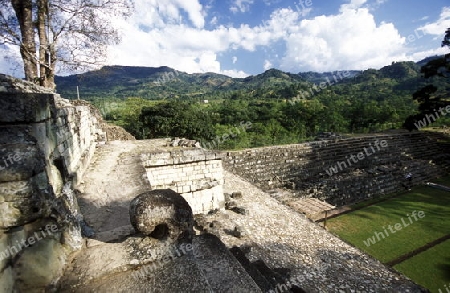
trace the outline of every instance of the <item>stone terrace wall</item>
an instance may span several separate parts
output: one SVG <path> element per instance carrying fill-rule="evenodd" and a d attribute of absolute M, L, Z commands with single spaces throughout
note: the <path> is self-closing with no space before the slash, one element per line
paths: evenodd
<path fill-rule="evenodd" d="M 150 153 L 141 155 L 142 160 L 152 189 L 163 189 L 167 188 L 179 193 L 184 197 L 191 207 L 194 214 L 198 214 L 207 213 L 212 210 L 224 208 L 225 201 L 223 191 L 223 173 L 222 162 L 215 153 L 211 153 L 201 149 L 180 149 L 172 151 Z"/>
<path fill-rule="evenodd" d="M 78 180 L 88 165 L 97 144 L 105 141 L 105 135 L 96 116 L 88 106 L 75 106 L 58 95 L 36 85 L 0 74 L 0 292 L 42 292 L 44 288 L 54 283 L 61 276 L 67 254 L 81 247 L 82 241 L 80 229 L 82 218 L 78 210 L 77 202 L 70 188 L 72 181 Z"/>
<path fill-rule="evenodd" d="M 226 153 L 223 157 L 224 168 L 249 180 L 265 190 L 280 188 L 288 188 L 293 190 L 298 197 L 316 197 L 338 206 L 357 202 L 371 197 L 404 189 L 401 183 L 406 183 L 404 176 L 410 171 L 413 175 L 413 183 L 417 184 L 444 175 L 450 165 L 448 144 L 437 141 L 449 138 L 437 133 L 413 132 L 399 132 L 365 136 L 336 140 L 328 140 L 292 145 L 260 148 Z M 368 148 L 370 155 L 352 164 L 346 167 L 341 163 L 337 173 L 329 174 L 325 171 L 340 162 L 347 162 L 351 155 L 356 155 Z M 370 144 L 374 145 L 375 140 L 385 140 L 388 146 L 372 152 L 370 148 Z"/>

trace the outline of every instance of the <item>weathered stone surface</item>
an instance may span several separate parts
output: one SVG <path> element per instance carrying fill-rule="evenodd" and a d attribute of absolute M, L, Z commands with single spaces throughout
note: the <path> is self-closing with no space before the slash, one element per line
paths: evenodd
<path fill-rule="evenodd" d="M 10 257 L 8 249 L 9 243 L 9 238 L 8 234 L 5 234 L 1 229 L 0 232 L 0 273 L 6 267 L 9 261 Z"/>
<path fill-rule="evenodd" d="M 63 188 L 80 178 L 87 167 L 98 143 L 104 143 L 106 139 L 105 131 L 112 133 L 111 139 L 133 138 L 117 127 L 108 128 L 101 118 L 100 112 L 87 102 L 77 101 L 75 105 L 49 90 L 24 81 L 0 74 L 0 230 L 0 256 L 5 256 L 0 261 L 0 292 L 42 292 L 61 275 L 65 257 L 73 250 L 81 248 L 82 240 L 80 231 L 83 218 L 78 209 L 77 197 L 68 195 Z M 49 217 L 55 218 L 61 230 L 51 237 L 42 240 L 34 245 L 16 248 L 19 243 L 42 229 L 41 222 Z M 21 252 L 13 260 L 8 254 L 17 249 Z"/>
<path fill-rule="evenodd" d="M 396 131 L 390 133 L 333 139 L 317 142 L 280 146 L 275 146 L 223 153 L 223 162 L 224 168 L 247 179 L 265 190 L 284 188 L 292 189 L 297 197 L 315 197 L 337 206 L 347 205 L 377 196 L 402 190 L 405 172 L 411 172 L 414 176 L 414 184 L 421 183 L 446 173 L 450 166 L 449 146 L 444 143 L 446 135 L 430 132 L 416 132 Z M 387 144 L 383 147 L 379 147 L 381 140 Z M 378 140 L 378 149 L 374 144 Z M 357 159 L 359 155 L 363 155 L 362 159 Z M 329 168 L 335 168 L 335 173 Z"/>
<path fill-rule="evenodd" d="M 309 220 L 303 215 L 280 203 L 269 195 L 238 176 L 225 171 L 225 179 L 224 191 L 230 193 L 236 190 L 245 191 L 245 196 L 237 201 L 239 205 L 247 209 L 249 213 L 245 216 L 228 210 L 201 216 L 202 226 L 215 233 L 228 248 L 236 246 L 244 249 L 248 259 L 253 263 L 260 261 L 264 262 L 268 267 L 282 275 L 285 280 L 277 280 L 271 289 L 278 292 L 288 292 L 293 283 L 307 292 L 369 292 L 426 292 L 421 287 L 415 284 L 397 272 L 388 268 L 383 264 L 346 243 Z M 218 229 L 209 229 L 209 224 L 215 225 L 220 222 Z M 242 233 L 240 238 L 236 236 L 235 228 Z M 198 215 L 195 222 L 199 222 Z"/>
<path fill-rule="evenodd" d="M 97 243 L 86 250 L 83 254 L 79 254 L 63 278 L 58 292 L 159 292 L 163 293 L 168 292 L 180 293 L 185 292 L 261 292 L 252 279 L 246 274 L 245 270 L 239 263 L 227 250 L 217 237 L 210 235 L 202 235 L 193 237 L 193 243 L 170 244 L 148 237 L 143 238 L 133 236 L 120 243 Z"/>
<path fill-rule="evenodd" d="M 221 160 L 215 159 L 205 159 L 204 150 L 198 149 L 180 152 L 178 151 L 152 153 L 140 155 L 146 169 L 148 178 L 151 184 L 154 189 L 171 189 L 181 194 L 188 202 L 192 209 L 194 214 L 207 213 L 212 210 L 223 208 L 225 200 L 222 189 L 223 181 L 222 164 Z M 152 166 L 156 161 L 160 161 L 161 165 Z M 185 163 L 179 163 L 186 161 Z"/>
<path fill-rule="evenodd" d="M 3 74 L 0 74 L 0 92 L 3 93 L 47 93 L 51 94 L 54 92 L 50 89 L 39 86 L 34 83 Z"/>
<path fill-rule="evenodd" d="M 7 268 L 1 271 L 0 274 L 0 292 L 13 292 L 14 288 L 14 278 L 13 271 L 11 267 L 7 267 Z"/>
<path fill-rule="evenodd" d="M 234 192 L 231 194 L 231 198 L 238 199 L 242 198 L 242 192 L 240 191 L 236 191 L 238 192 Z"/>
<path fill-rule="evenodd" d="M 39 190 L 38 188 L 39 176 L 37 176 L 25 181 L 17 181 L 4 183 L 0 183 L 0 227 L 4 228 L 22 225 L 32 221 L 42 216 L 45 211 L 45 199 L 41 192 L 45 192 L 47 189 Z"/>
<path fill-rule="evenodd" d="M 50 94 L 28 93 L 23 94 L 17 93 L 0 93 L 0 122 L 7 123 L 14 123 L 25 122 L 27 123 L 43 121 L 50 118 L 50 110 L 49 101 L 53 96 Z"/>
<path fill-rule="evenodd" d="M 24 250 L 15 264 L 16 282 L 17 289 L 21 292 L 42 292 L 43 288 L 47 287 L 48 285 L 56 282 L 62 274 L 66 261 L 66 254 L 63 247 L 60 242 L 60 232 L 39 240 L 32 246 Z"/>
<path fill-rule="evenodd" d="M 182 239 L 190 241 L 193 234 L 193 222 L 192 209 L 184 198 L 172 190 L 166 189 L 149 191 L 139 195 L 130 203 L 130 220 L 135 230 L 145 235 L 158 239 L 167 240 L 172 243 Z"/>
<path fill-rule="evenodd" d="M 45 163 L 43 155 L 40 149 L 36 145 L 20 144 L 18 145 L 9 145 L 5 146 L 0 145 L 0 182 L 20 181 L 28 179 L 35 175 L 44 171 Z"/>
<path fill-rule="evenodd" d="M 8 127 L 0 127 L 0 145 L 4 145 L 9 144 L 13 145 L 20 144 L 24 145 L 25 144 L 35 145 L 38 141 L 31 135 L 32 131 L 32 126 L 28 125 L 8 125 Z"/>

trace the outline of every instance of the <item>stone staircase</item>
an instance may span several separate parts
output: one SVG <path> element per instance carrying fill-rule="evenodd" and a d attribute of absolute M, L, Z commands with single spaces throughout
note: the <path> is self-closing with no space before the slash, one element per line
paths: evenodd
<path fill-rule="evenodd" d="M 346 205 L 367 199 L 375 196 L 404 190 L 405 174 L 413 173 L 413 184 L 420 184 L 444 175 L 450 170 L 450 146 L 447 135 L 435 132 L 416 132 L 394 131 L 392 132 L 369 135 L 284 146 L 270 147 L 232 152 L 223 155 L 223 162 L 225 169 L 240 175 L 265 190 L 280 188 L 291 188 L 296 197 L 315 197 L 338 206 Z M 385 141 L 388 146 L 375 148 L 375 140 Z M 365 155 L 363 159 L 358 159 L 357 155 L 361 152 Z M 331 171 L 332 166 L 336 172 Z"/>

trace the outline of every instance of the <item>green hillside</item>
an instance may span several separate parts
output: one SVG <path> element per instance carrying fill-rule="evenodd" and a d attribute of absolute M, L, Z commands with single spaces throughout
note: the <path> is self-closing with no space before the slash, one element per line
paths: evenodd
<path fill-rule="evenodd" d="M 348 71 L 320 73 L 310 72 L 294 74 L 272 69 L 260 74 L 243 78 L 233 78 L 215 73 L 189 74 L 177 71 L 168 67 L 151 68 L 145 67 L 106 66 L 99 70 L 77 75 L 56 78 L 57 90 L 64 98 L 76 99 L 76 88 L 79 87 L 81 98 L 92 101 L 110 121 L 124 127 L 138 138 L 151 138 L 171 136 L 182 136 L 203 141 L 212 141 L 225 135 L 228 139 L 214 146 L 220 148 L 239 148 L 299 142 L 314 138 L 319 132 L 364 133 L 402 127 L 407 116 L 417 113 L 418 104 L 411 97 L 417 89 L 431 83 L 440 88 L 449 88 L 449 80 L 440 78 L 424 79 L 420 72 L 422 62 L 395 62 L 378 70 Z M 237 137 L 229 138 L 229 132 L 242 122 L 251 122 L 253 127 Z M 448 124 L 448 118 L 441 118 L 435 125 Z M 202 102 L 208 100 L 208 105 Z"/>

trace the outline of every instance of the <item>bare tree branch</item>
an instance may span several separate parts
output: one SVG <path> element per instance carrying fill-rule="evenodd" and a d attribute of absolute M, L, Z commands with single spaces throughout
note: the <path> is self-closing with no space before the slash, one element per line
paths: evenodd
<path fill-rule="evenodd" d="M 130 14 L 133 7 L 132 0 L 0 0 L 0 44 L 6 44 L 19 46 L 23 62 L 26 79 L 33 81 L 38 81 L 42 85 L 48 87 L 54 87 L 54 77 L 57 64 L 59 68 L 78 69 L 101 65 L 106 60 L 107 46 L 118 43 L 120 39 L 117 29 L 113 24 L 114 17 L 126 17 Z"/>

